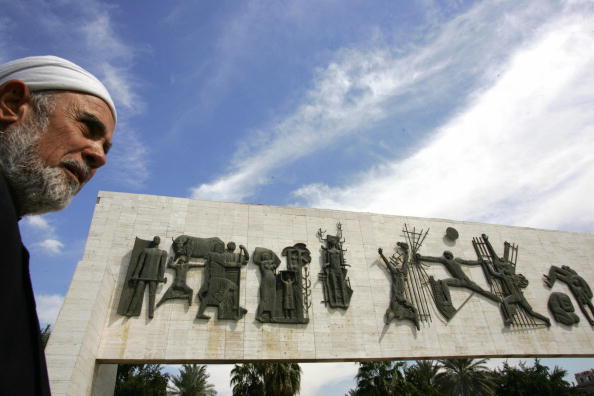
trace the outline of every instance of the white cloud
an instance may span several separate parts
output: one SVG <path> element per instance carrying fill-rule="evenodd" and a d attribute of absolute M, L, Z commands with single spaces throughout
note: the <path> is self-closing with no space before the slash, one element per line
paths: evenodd
<path fill-rule="evenodd" d="M 307 396 L 321 395 L 320 391 L 322 387 L 329 387 L 341 381 L 348 379 L 353 380 L 354 386 L 354 377 L 356 376 L 358 368 L 356 363 L 300 363 L 302 370 L 301 390 L 300 395 Z M 345 393 L 347 390 L 340 390 Z"/>
<path fill-rule="evenodd" d="M 134 91 L 132 87 L 132 81 L 126 70 L 114 66 L 104 62 L 101 67 L 103 76 L 102 80 L 115 100 L 122 105 L 128 110 L 134 113 L 140 111 L 144 106 L 138 95 Z"/>
<path fill-rule="evenodd" d="M 402 114 L 411 109 L 428 107 L 438 98 L 462 103 L 465 99 L 456 97 L 459 87 L 471 79 L 490 79 L 508 55 L 511 46 L 524 41 L 547 19 L 564 10 L 553 2 L 534 1 L 517 4 L 510 2 L 484 2 L 427 35 L 433 40 L 420 48 L 387 48 L 368 43 L 361 49 L 342 49 L 337 53 L 335 61 L 320 70 L 309 92 L 293 113 L 274 125 L 263 128 L 246 140 L 252 142 L 237 152 L 229 172 L 213 181 L 191 188 L 191 195 L 196 198 L 241 201 L 253 194 L 259 186 L 266 184 L 272 170 L 300 160 L 306 156 L 329 147 L 347 136 L 365 132 L 376 122 L 398 113 Z M 406 103 L 399 99 L 405 96 L 410 99 Z"/>
<path fill-rule="evenodd" d="M 34 247 L 42 250 L 46 253 L 52 255 L 62 254 L 63 252 L 64 245 L 60 240 L 57 232 L 46 216 L 41 216 L 38 215 L 34 216 L 26 216 L 25 219 L 26 225 L 28 229 L 33 231 L 37 239 L 42 241 L 33 243 Z"/>
<path fill-rule="evenodd" d="M 53 325 L 57 317 L 63 302 L 63 296 L 59 295 L 35 295 L 37 312 L 39 319 L 41 325 L 48 324 Z"/>
<path fill-rule="evenodd" d="M 62 253 L 62 250 L 64 246 L 64 244 L 60 241 L 56 239 L 46 239 L 41 242 L 37 243 L 36 245 L 44 249 L 47 253 L 52 254 L 58 254 Z"/>
<path fill-rule="evenodd" d="M 39 215 L 34 215 L 36 216 L 27 216 L 26 219 L 27 224 L 36 229 L 45 231 L 49 231 L 53 230 L 53 228 L 45 218 Z"/>
<path fill-rule="evenodd" d="M 538 30 L 534 41 L 517 49 L 497 80 L 489 86 L 477 91 L 468 105 L 437 130 L 416 153 L 407 158 L 382 164 L 360 176 L 358 182 L 339 188 L 318 184 L 303 186 L 295 194 L 305 200 L 306 205 L 422 216 L 467 219 L 550 228 L 562 227 L 570 223 L 579 229 L 590 230 L 594 220 L 594 207 L 586 199 L 594 194 L 594 153 L 594 94 L 591 89 L 594 84 L 594 14 L 591 9 L 557 15 L 556 19 Z"/>
<path fill-rule="evenodd" d="M 207 371 L 209 375 L 209 383 L 214 384 L 218 395 L 221 396 L 231 396 L 232 392 L 230 384 L 231 374 L 231 370 L 233 369 L 233 365 L 227 364 L 222 364 L 218 365 L 207 365 Z"/>

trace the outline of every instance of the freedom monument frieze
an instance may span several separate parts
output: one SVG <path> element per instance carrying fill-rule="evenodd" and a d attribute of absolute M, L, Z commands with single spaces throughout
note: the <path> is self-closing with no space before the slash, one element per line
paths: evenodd
<path fill-rule="evenodd" d="M 78 265 L 46 351 L 53 392 L 58 395 L 88 394 L 112 382 L 114 362 L 231 362 L 266 359 L 305 361 L 332 361 L 471 356 L 594 356 L 594 310 L 590 286 L 594 284 L 594 235 L 465 222 L 329 210 L 228 203 L 135 194 L 100 192 L 82 261 Z"/>

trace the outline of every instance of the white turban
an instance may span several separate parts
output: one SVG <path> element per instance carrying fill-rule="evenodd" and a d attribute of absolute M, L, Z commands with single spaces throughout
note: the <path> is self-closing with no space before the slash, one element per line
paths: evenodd
<path fill-rule="evenodd" d="M 26 83 L 32 92 L 46 90 L 58 90 L 77 91 L 93 95 L 100 98 L 106 102 L 110 108 L 115 120 L 116 118 L 116 111 L 114 103 L 107 89 L 97 78 L 87 71 L 79 66 L 69 61 L 59 57 L 53 56 L 32 56 L 11 61 L 0 65 L 0 86 L 11 79 L 20 80 Z"/>

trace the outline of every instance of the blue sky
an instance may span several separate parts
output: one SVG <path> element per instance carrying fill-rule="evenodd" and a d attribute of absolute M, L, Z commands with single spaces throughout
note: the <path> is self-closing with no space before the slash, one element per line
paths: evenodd
<path fill-rule="evenodd" d="M 119 109 L 119 121 L 109 162 L 65 211 L 22 220 L 21 229 L 32 256 L 32 276 L 42 322 L 53 322 L 83 249 L 98 190 L 105 190 L 254 203 L 316 207 L 465 220 L 593 233 L 594 229 L 594 153 L 594 3 L 585 0 L 465 1 L 170 1 L 166 2 L 77 0 L 27 1 L 0 0 L 3 11 L 0 17 L 0 61 L 31 55 L 53 54 L 70 59 L 98 75 L 111 90 Z M 343 394 L 355 371 L 353 364 L 326 366 L 323 378 L 317 366 L 306 370 L 304 394 Z M 594 367 L 593 359 L 552 361 L 575 371 Z M 218 388 L 223 391 L 224 368 L 212 367 Z"/>

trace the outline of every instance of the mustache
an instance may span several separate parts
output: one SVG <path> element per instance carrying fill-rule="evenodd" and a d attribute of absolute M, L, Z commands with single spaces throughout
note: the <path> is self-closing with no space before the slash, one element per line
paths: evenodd
<path fill-rule="evenodd" d="M 91 172 L 91 167 L 87 164 L 83 162 L 72 159 L 65 159 L 60 162 L 60 165 L 65 167 L 75 172 L 82 184 L 86 183 L 89 179 Z"/>

